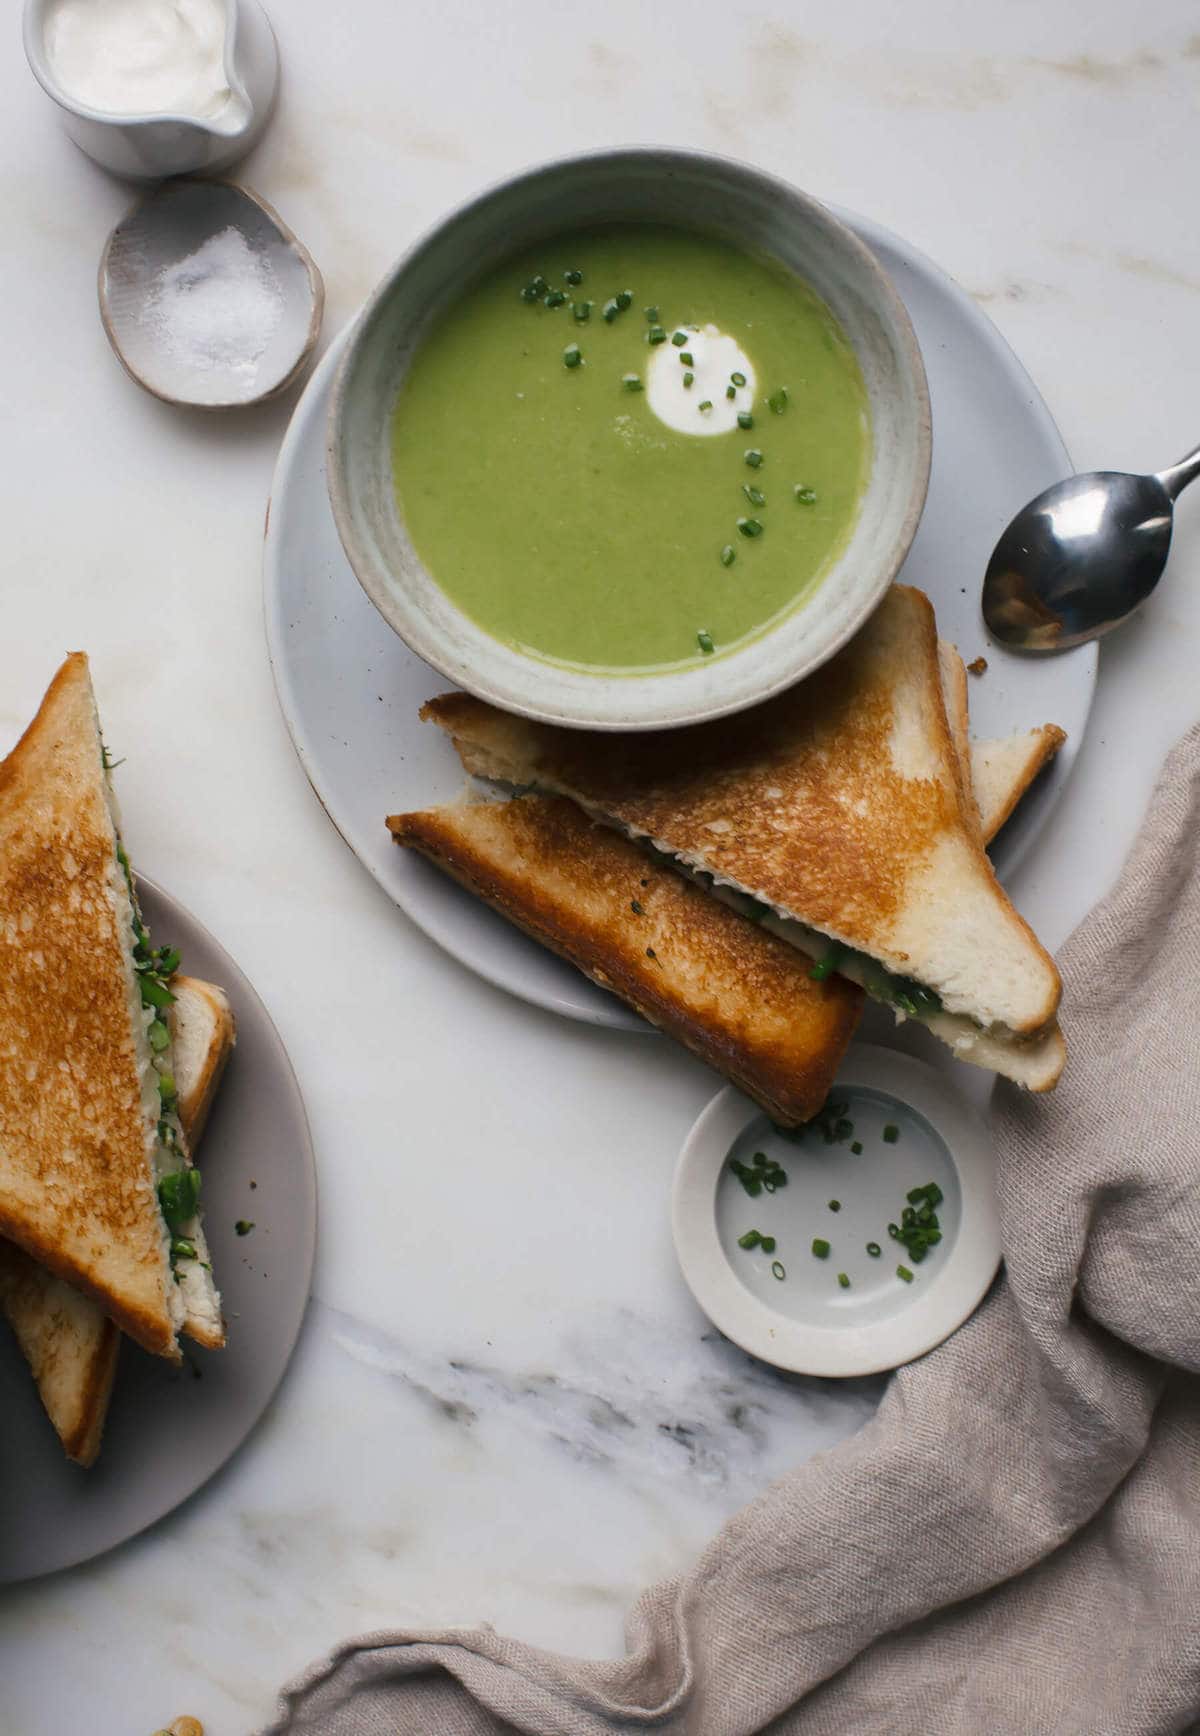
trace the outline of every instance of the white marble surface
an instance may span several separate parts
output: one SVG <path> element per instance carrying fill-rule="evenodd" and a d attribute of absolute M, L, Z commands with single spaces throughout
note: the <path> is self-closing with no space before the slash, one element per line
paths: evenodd
<path fill-rule="evenodd" d="M 254 979 L 281 1027 L 306 1091 L 319 1156 L 322 1215 L 315 1298 L 298 1357 L 267 1422 L 209 1489 L 150 1534 L 90 1566 L 0 1596 L 0 1731 L 22 1736 L 81 1729 L 135 1736 L 186 1710 L 213 1736 L 238 1736 L 265 1717 L 280 1680 L 349 1632 L 398 1622 L 487 1620 L 533 1641 L 598 1654 L 620 1649 L 622 1613 L 643 1582 L 687 1564 L 720 1520 L 778 1471 L 859 1423 L 877 1389 L 777 1379 L 707 1336 L 671 1260 L 665 1208 L 673 1155 L 714 1080 L 668 1045 L 561 1024 L 475 982 L 416 933 L 356 866 L 310 796 L 277 713 L 263 646 L 258 567 L 263 508 L 289 402 L 232 420 L 174 413 L 134 389 L 109 354 L 96 313 L 94 271 L 105 233 L 130 198 L 68 144 L 23 62 L 12 17 L 0 71 L 5 526 L 0 545 L 0 739 L 14 736 L 66 648 L 91 652 L 109 739 L 128 754 L 120 789 L 136 858 L 216 931 Z M 613 141 L 677 142 L 739 153 L 893 227 L 931 254 L 984 303 L 1042 387 L 1079 465 L 1162 465 L 1199 438 L 1200 232 L 1193 218 L 1200 137 L 1200 20 L 1189 0 L 965 7 L 953 0 L 762 9 L 703 0 L 532 8 L 272 0 L 285 73 L 280 113 L 244 174 L 307 241 L 327 277 L 331 335 L 419 226 L 491 177 L 545 155 Z M 1057 820 L 1017 882 L 1018 897 L 1050 942 L 1059 942 L 1117 872 L 1166 746 L 1196 718 L 1200 620 L 1200 501 L 1184 501 L 1177 554 L 1152 611 L 1105 651 L 1093 728 Z"/>

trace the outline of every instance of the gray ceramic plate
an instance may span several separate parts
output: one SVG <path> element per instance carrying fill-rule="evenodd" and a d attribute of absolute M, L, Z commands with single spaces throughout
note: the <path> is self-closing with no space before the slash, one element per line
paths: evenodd
<path fill-rule="evenodd" d="M 382 887 L 430 937 L 479 975 L 537 1005 L 596 1024 L 639 1032 L 651 1030 L 635 1013 L 496 915 L 423 860 L 395 846 L 383 825 L 386 814 L 454 800 L 464 787 L 461 765 L 442 732 L 417 720 L 420 703 L 448 685 L 392 632 L 361 589 L 342 551 L 325 490 L 325 445 L 328 404 L 344 337 L 332 344 L 301 398 L 284 442 L 274 480 L 264 559 L 265 614 L 268 643 L 280 703 L 304 770 L 342 837 Z M 993 856 L 1001 878 L 1017 865 L 1051 814 L 1082 740 L 1095 686 L 1098 650 L 1094 644 L 1049 660 L 1020 658 L 989 644 L 979 610 L 979 590 L 990 551 L 1018 507 L 1073 468 L 1049 412 L 1011 350 L 971 299 L 922 255 L 885 230 L 847 212 L 838 213 L 876 253 L 907 305 L 925 360 L 932 405 L 933 463 L 926 512 L 899 578 L 926 591 L 935 605 L 942 635 L 956 642 L 966 661 L 986 653 L 989 671 L 970 685 L 973 734 L 987 738 L 1054 721 L 1069 734 L 1065 748 L 999 838 Z"/>
<path fill-rule="evenodd" d="M 187 973 L 218 983 L 229 993 L 239 1036 L 200 1147 L 207 1233 L 228 1324 L 228 1344 L 222 1352 L 205 1352 L 189 1344 L 181 1371 L 124 1343 L 100 1456 L 89 1471 L 68 1462 L 41 1408 L 31 1377 L 6 1327 L 0 1334 L 0 1583 L 17 1581 L 86 1561 L 151 1525 L 189 1497 L 232 1456 L 259 1420 L 285 1371 L 304 1316 L 314 1259 L 316 1207 L 315 1166 L 301 1094 L 282 1043 L 263 1005 L 243 974 L 210 934 L 161 889 L 139 880 L 147 918 L 155 937 L 179 945 Z M 255 1221 L 255 1231 L 240 1239 L 233 1227 L 239 1218 Z"/>

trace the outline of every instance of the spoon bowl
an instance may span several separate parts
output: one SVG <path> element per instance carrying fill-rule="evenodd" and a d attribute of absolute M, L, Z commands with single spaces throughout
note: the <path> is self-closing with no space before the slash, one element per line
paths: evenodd
<path fill-rule="evenodd" d="M 1200 449 L 1160 474 L 1142 476 L 1118 472 L 1093 472 L 1068 479 L 1043 492 L 1017 514 L 998 541 L 984 579 L 982 606 L 987 626 L 996 639 L 1010 648 L 1035 653 L 1062 652 L 1104 635 L 1127 620 L 1149 597 L 1164 570 L 1171 545 L 1174 498 L 1200 471 Z"/>

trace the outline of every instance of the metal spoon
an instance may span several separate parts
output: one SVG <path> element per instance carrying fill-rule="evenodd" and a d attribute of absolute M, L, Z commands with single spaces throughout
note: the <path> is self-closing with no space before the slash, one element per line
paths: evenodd
<path fill-rule="evenodd" d="M 1200 447 L 1164 472 L 1143 476 L 1114 472 L 1094 472 L 1073 477 L 1043 492 L 1018 513 L 1001 536 L 989 563 L 983 584 L 982 609 L 988 628 L 999 641 L 1015 649 L 1037 653 L 1056 653 L 1098 638 L 1126 620 L 1149 597 L 1165 567 L 1171 541 L 1174 499 L 1200 472 Z"/>

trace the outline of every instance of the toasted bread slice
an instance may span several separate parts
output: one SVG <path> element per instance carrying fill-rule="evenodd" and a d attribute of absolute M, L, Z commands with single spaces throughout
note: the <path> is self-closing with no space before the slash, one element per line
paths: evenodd
<path fill-rule="evenodd" d="M 938 641 L 939 666 L 948 725 L 953 746 L 963 816 L 974 837 L 982 844 L 983 838 L 980 813 L 973 783 L 969 730 L 968 676 L 957 648 L 945 641 Z"/>
<path fill-rule="evenodd" d="M 171 1012 L 175 1077 L 179 1094 L 179 1113 L 193 1154 L 204 1130 L 208 1114 L 236 1039 L 235 1020 L 225 991 L 216 985 L 178 974 L 171 983 L 176 1000 Z"/>
<path fill-rule="evenodd" d="M 64 662 L 26 734 L 0 767 L 0 1233 L 90 1298 L 150 1351 L 174 1357 L 181 1309 L 170 1269 L 168 1235 L 156 1198 L 153 1159 L 158 1092 L 133 963 L 133 914 L 117 851 L 118 837 L 86 658 L 76 653 Z"/>
<path fill-rule="evenodd" d="M 1057 969 L 1001 890 L 965 809 L 954 747 L 946 716 L 932 607 L 920 592 L 895 585 L 870 621 L 821 671 L 765 705 L 712 724 L 646 735 L 580 733 L 521 720 L 458 692 L 433 700 L 421 712 L 450 732 L 469 772 L 569 796 L 590 812 L 721 883 L 738 888 L 775 912 L 936 993 L 945 1011 L 1004 1038 L 1040 1036 L 1053 1021 L 1061 991 Z"/>
<path fill-rule="evenodd" d="M 1056 725 L 1046 724 L 1038 728 L 998 740 L 975 741 L 971 745 L 971 773 L 980 811 L 983 836 L 989 844 L 1011 815 L 1022 797 L 1038 775 L 1055 756 L 1066 739 L 1065 732 Z"/>
<path fill-rule="evenodd" d="M 69 1457 L 84 1466 L 92 1464 L 98 1452 L 117 1361 L 121 1334 L 99 1308 L 11 1243 L 0 1243 L 0 1305 L 29 1364 L 45 1409 Z M 193 1153 L 197 1147 L 213 1097 L 235 1039 L 234 1020 L 224 991 L 212 984 L 177 975 L 172 986 L 177 998 L 170 1015 L 176 1031 L 174 1062 L 181 1120 Z"/>
<path fill-rule="evenodd" d="M 810 979 L 811 960 L 649 855 L 618 832 L 592 822 L 576 805 L 557 798 L 526 796 L 507 802 L 465 803 L 387 819 L 395 840 L 422 853 L 517 925 L 607 987 L 746 1091 L 776 1120 L 791 1125 L 810 1118 L 823 1103 L 860 1016 L 861 993 L 838 977 L 819 984 Z"/>

